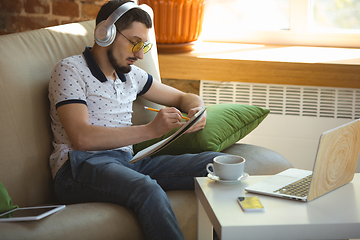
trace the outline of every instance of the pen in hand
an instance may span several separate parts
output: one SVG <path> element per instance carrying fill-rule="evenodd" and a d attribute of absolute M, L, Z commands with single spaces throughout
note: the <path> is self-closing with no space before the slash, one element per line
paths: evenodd
<path fill-rule="evenodd" d="M 157 109 L 156 109 L 149 107 L 144 106 L 143 108 L 151 111 L 158 112 L 160 111 Z M 187 117 L 181 116 L 182 119 L 189 120 L 189 118 Z"/>

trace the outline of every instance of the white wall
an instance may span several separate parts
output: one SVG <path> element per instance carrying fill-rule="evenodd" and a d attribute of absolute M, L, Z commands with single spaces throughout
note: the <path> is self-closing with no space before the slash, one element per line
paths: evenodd
<path fill-rule="evenodd" d="M 269 148 L 278 152 L 290 161 L 296 168 L 300 168 L 308 170 L 312 170 L 315 159 L 318 144 L 321 133 L 349 122 L 352 120 L 346 119 L 320 118 L 309 117 L 289 116 L 269 114 L 261 124 L 252 132 L 250 134 L 240 141 L 240 143 L 249 143 Z M 359 156 L 356 172 L 360 172 L 360 158 Z"/>

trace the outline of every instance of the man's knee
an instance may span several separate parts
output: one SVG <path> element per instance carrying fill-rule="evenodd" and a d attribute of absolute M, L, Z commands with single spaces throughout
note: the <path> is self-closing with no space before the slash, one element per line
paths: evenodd
<path fill-rule="evenodd" d="M 131 186 L 133 190 L 128 197 L 127 202 L 127 207 L 133 209 L 135 212 L 145 210 L 148 206 L 157 210 L 157 206 L 164 208 L 170 205 L 169 201 L 165 192 L 157 183 L 156 181 L 152 179 L 148 176 L 146 176 L 142 179 L 137 181 L 136 186 Z"/>
<path fill-rule="evenodd" d="M 133 189 L 132 194 L 135 197 L 141 196 L 150 197 L 153 195 L 156 196 L 162 196 L 160 195 L 166 196 L 166 195 L 162 188 L 158 185 L 157 181 L 152 179 L 148 176 L 147 175 L 140 179 L 139 179 L 133 183 L 133 186 L 129 186 Z"/>

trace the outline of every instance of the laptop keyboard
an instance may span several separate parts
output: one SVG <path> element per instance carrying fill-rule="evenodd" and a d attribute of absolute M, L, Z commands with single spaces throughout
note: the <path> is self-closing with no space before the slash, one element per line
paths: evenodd
<path fill-rule="evenodd" d="M 281 188 L 274 191 L 274 193 L 278 193 L 295 196 L 299 197 L 303 197 L 307 196 L 307 195 L 310 185 L 312 175 L 310 175 L 308 176 L 303 178 L 293 183 L 287 185 Z"/>

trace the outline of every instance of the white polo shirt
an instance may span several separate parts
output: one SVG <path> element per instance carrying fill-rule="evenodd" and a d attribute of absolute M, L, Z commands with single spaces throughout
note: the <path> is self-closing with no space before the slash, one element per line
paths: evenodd
<path fill-rule="evenodd" d="M 51 118 L 51 127 L 54 135 L 53 144 L 54 150 L 50 157 L 50 165 L 53 177 L 68 158 L 68 152 L 72 149 L 72 145 L 57 115 L 57 108 L 62 105 L 74 103 L 79 103 L 87 105 L 89 114 L 89 122 L 94 125 L 110 127 L 122 127 L 131 126 L 132 108 L 133 101 L 139 96 L 147 92 L 153 81 L 153 77 L 143 70 L 133 65 L 130 72 L 126 74 L 118 73 L 115 81 L 106 78 L 94 59 L 88 46 L 82 54 L 73 56 L 65 59 L 56 64 L 51 75 L 49 86 L 50 114 Z M 132 146 L 118 148 L 132 153 Z"/>

